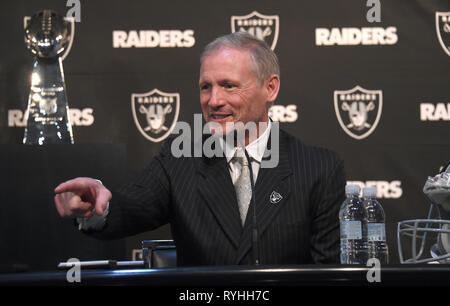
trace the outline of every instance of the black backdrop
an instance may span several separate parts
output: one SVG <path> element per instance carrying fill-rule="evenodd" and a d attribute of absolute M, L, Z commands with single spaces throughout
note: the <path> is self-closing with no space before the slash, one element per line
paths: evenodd
<path fill-rule="evenodd" d="M 136 174 L 160 150 L 161 142 L 151 141 L 139 131 L 137 122 L 144 122 L 144 115 L 137 112 L 138 121 L 133 120 L 132 94 L 147 93 L 154 89 L 171 95 L 179 94 L 179 116 L 171 115 L 169 119 L 193 123 L 193 113 L 200 113 L 198 89 L 199 54 L 206 43 L 219 35 L 231 32 L 233 17 L 243 16 L 251 26 L 242 21 L 239 26 L 254 33 L 266 32 L 269 44 L 277 37 L 274 49 L 280 58 L 282 86 L 276 104 L 271 112 L 273 119 L 281 121 L 281 127 L 308 143 L 329 147 L 339 153 L 345 161 L 348 180 L 364 185 L 376 185 L 387 216 L 387 228 L 391 262 L 398 262 L 396 239 L 396 225 L 399 220 L 425 217 L 429 205 L 421 191 L 427 175 L 433 175 L 450 157 L 450 16 L 450 2 L 446 0 L 381 0 L 381 21 L 370 23 L 366 17 L 369 8 L 364 0 L 266 1 L 155 0 L 151 1 L 86 0 L 76 1 L 40 1 L 10 0 L 0 2 L 0 145 L 20 145 L 23 137 L 23 119 L 29 92 L 32 57 L 25 47 L 23 37 L 23 18 L 45 8 L 51 8 L 63 15 L 79 7 L 73 44 L 64 64 L 68 101 L 72 114 L 75 144 L 120 144 L 126 147 L 126 172 L 121 179 L 125 181 Z M 357 106 L 354 98 L 339 93 L 358 87 L 374 101 L 374 109 L 360 114 L 367 115 L 366 128 L 344 128 L 351 123 L 342 105 Z M 167 226 L 156 231 L 129 238 L 126 244 L 126 257 L 130 259 L 133 249 L 139 248 L 141 239 L 170 238 L 170 232 Z M 113 39 L 122 34 L 122 43 Z M 4 170 L 15 166 L 8 164 Z"/>

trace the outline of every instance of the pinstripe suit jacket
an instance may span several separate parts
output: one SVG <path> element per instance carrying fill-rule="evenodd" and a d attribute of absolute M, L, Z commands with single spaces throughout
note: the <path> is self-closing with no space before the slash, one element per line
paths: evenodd
<path fill-rule="evenodd" d="M 177 249 L 178 266 L 252 264 L 252 204 L 250 204 L 248 217 L 243 228 L 241 224 L 236 196 L 225 157 L 202 158 L 173 157 L 170 151 L 170 141 L 167 141 L 160 154 L 153 159 L 137 180 L 124 186 L 113 194 L 106 226 L 102 232 L 94 234 L 100 238 L 118 238 L 154 229 L 169 222 Z M 280 158 L 278 166 L 272 169 L 264 168 L 260 169 L 255 187 L 260 259 L 262 264 L 284 264 L 335 263 L 339 262 L 339 229 L 338 210 L 344 198 L 345 175 L 342 160 L 330 150 L 308 146 L 285 132 L 280 131 Z M 273 190 L 277 192 L 283 197 L 278 203 L 272 204 L 269 199 Z"/>

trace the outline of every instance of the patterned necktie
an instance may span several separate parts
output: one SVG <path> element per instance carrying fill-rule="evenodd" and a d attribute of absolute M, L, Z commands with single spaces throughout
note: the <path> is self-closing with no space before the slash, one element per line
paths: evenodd
<path fill-rule="evenodd" d="M 238 147 L 236 150 L 235 157 L 239 164 L 241 170 L 240 175 L 234 184 L 238 202 L 239 209 L 241 220 L 242 225 L 244 225 L 248 209 L 252 194 L 251 189 L 250 174 L 249 165 L 242 148 Z"/>

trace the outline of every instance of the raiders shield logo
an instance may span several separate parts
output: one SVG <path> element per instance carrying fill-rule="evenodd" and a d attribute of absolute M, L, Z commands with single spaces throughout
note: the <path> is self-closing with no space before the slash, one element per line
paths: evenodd
<path fill-rule="evenodd" d="M 64 19 L 65 21 L 70 23 L 70 33 L 71 33 L 69 42 L 67 47 L 66 50 L 64 50 L 62 55 L 60 56 L 62 61 L 65 59 L 70 52 L 72 46 L 75 33 L 75 19 L 72 17 L 64 17 Z M 25 30 L 28 26 L 31 19 L 31 16 L 24 16 L 24 28 Z"/>
<path fill-rule="evenodd" d="M 446 54 L 450 56 L 450 12 L 436 12 L 436 28 L 438 39 L 442 47 L 446 53 Z"/>
<path fill-rule="evenodd" d="M 177 121 L 179 113 L 180 97 L 179 93 L 166 93 L 154 88 L 152 91 L 143 94 L 133 93 L 131 97 L 131 101 L 132 111 L 135 123 L 138 129 L 144 137 L 153 142 L 159 142 L 167 138 L 174 128 Z"/>
<path fill-rule="evenodd" d="M 274 50 L 277 43 L 279 30 L 279 16 L 275 15 L 270 16 L 261 14 L 255 11 L 247 15 L 243 16 L 231 16 L 231 27 L 232 33 L 240 31 L 246 32 L 264 41 Z"/>
<path fill-rule="evenodd" d="M 273 190 L 270 196 L 270 202 L 271 204 L 275 204 L 281 201 L 283 198 L 278 192 L 274 191 Z"/>
<path fill-rule="evenodd" d="M 338 90 L 334 91 L 334 103 L 336 115 L 339 122 L 344 131 L 350 136 L 359 140 L 366 138 L 375 130 L 380 118 L 382 110 L 382 90 L 366 90 L 359 86 L 357 86 L 352 89 L 342 91 Z"/>

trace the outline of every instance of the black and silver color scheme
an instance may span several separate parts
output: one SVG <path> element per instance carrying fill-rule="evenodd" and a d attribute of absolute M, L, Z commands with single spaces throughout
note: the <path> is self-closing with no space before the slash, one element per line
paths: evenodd
<path fill-rule="evenodd" d="M 427 218 L 423 219 L 406 220 L 398 223 L 397 239 L 400 261 L 402 263 L 450 263 L 450 162 L 446 166 L 441 167 L 438 174 L 427 179 L 424 186 L 423 191 L 427 197 L 431 202 Z M 405 249 L 405 242 L 408 238 L 411 243 L 410 248 L 411 254 L 408 259 L 404 257 Z"/>
<path fill-rule="evenodd" d="M 25 43 L 27 47 L 35 57 L 31 77 L 31 85 L 27 110 L 28 118 L 24 136 L 23 143 L 33 145 L 55 144 L 59 143 L 70 144 L 74 143 L 72 128 L 70 121 L 62 61 L 67 55 L 72 44 L 74 32 L 74 19 L 66 18 L 51 10 L 44 10 L 34 14 L 31 18 L 25 17 L 24 21 L 25 31 Z"/>

